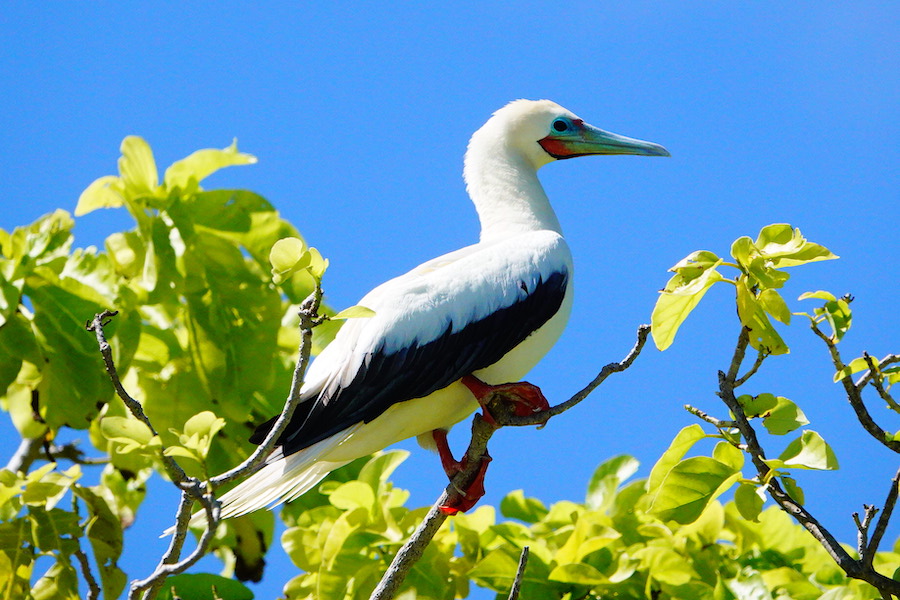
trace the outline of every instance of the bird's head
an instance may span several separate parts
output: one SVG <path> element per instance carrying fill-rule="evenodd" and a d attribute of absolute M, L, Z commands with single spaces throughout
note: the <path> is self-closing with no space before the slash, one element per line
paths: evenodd
<path fill-rule="evenodd" d="M 536 169 L 555 160 L 591 155 L 607 155 L 622 154 L 652 156 L 669 156 L 669 152 L 662 146 L 654 143 L 626 137 L 605 131 L 588 124 L 565 108 L 549 100 L 517 100 L 498 110 L 482 129 L 486 133 L 503 138 L 509 149 L 516 151 Z"/>

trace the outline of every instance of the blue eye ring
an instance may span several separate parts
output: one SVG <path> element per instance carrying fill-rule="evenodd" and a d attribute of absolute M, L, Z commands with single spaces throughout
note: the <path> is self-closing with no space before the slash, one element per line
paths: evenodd
<path fill-rule="evenodd" d="M 551 125 L 552 130 L 556 133 L 563 133 L 571 130 L 572 126 L 570 120 L 562 117 L 561 117 L 554 120 Z"/>

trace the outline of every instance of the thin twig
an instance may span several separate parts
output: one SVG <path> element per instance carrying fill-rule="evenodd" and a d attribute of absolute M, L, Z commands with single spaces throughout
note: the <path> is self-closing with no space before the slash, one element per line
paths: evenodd
<path fill-rule="evenodd" d="M 848 374 L 840 380 L 845 390 L 846 396 L 862 427 L 874 438 L 879 442 L 895 452 L 900 453 L 900 442 L 895 440 L 875 422 L 868 410 L 862 398 L 860 386 L 854 383 Z M 820 330 L 814 321 L 810 326 L 815 334 L 823 340 L 827 347 L 831 356 L 834 367 L 839 372 L 845 368 L 834 341 Z"/>
<path fill-rule="evenodd" d="M 718 429 L 732 429 L 736 427 L 735 421 L 727 421 L 718 419 L 711 416 L 705 412 L 689 404 L 685 404 L 684 409 L 695 416 L 713 425 Z"/>
<path fill-rule="evenodd" d="M 523 580 L 529 554 L 530 546 L 524 546 L 521 553 L 515 578 L 512 585 L 508 599 L 509 600 L 518 600 L 520 588 Z"/>
<path fill-rule="evenodd" d="M 505 426 L 517 426 L 542 425 L 546 423 L 549 418 L 559 415 L 575 406 L 589 396 L 611 374 L 623 371 L 630 367 L 642 350 L 647 340 L 650 330 L 650 325 L 641 325 L 638 329 L 636 343 L 622 361 L 610 363 L 604 366 L 595 378 L 586 386 L 567 400 L 546 410 L 537 412 L 530 415 L 520 416 L 511 414 L 498 421 L 498 424 Z"/>
<path fill-rule="evenodd" d="M 42 436 L 37 438 L 23 438 L 18 448 L 8 462 L 5 468 L 15 473 L 20 471 L 27 472 L 31 464 L 38 456 L 44 440 Z"/>
<path fill-rule="evenodd" d="M 74 553 L 78 561 L 81 568 L 82 574 L 88 586 L 88 594 L 85 600 L 97 600 L 101 594 L 101 589 L 91 571 L 89 562 L 87 557 L 79 546 Z"/>
<path fill-rule="evenodd" d="M 141 596 L 145 600 L 149 600 L 155 596 L 167 577 L 181 573 L 188 569 L 206 555 L 210 544 L 215 533 L 215 528 L 207 528 L 202 535 L 194 551 L 187 557 L 179 562 L 169 563 L 161 562 L 150 576 L 142 580 L 132 582 L 127 600 L 138 600 Z M 203 502 L 203 507 L 207 514 L 207 521 L 218 523 L 220 516 L 220 506 L 210 498 L 209 501 Z M 184 503 L 179 508 L 179 522 L 182 522 L 182 516 L 181 509 Z M 167 557 L 171 559 L 169 551 L 163 561 Z"/>
<path fill-rule="evenodd" d="M 761 348 L 758 352 L 757 357 L 754 364 L 746 374 L 735 380 L 734 385 L 735 388 L 739 387 L 752 377 L 760 368 L 766 358 L 771 354 Z"/>
<path fill-rule="evenodd" d="M 105 336 L 104 327 L 109 323 L 108 319 L 118 314 L 118 311 L 106 310 L 96 315 L 92 321 L 87 324 L 87 330 L 95 333 L 101 354 L 107 371 L 117 394 L 122 400 L 133 416 L 146 425 L 154 436 L 159 435 L 142 409 L 142 405 L 128 394 L 121 382 L 112 355 L 111 347 Z M 188 476 L 172 457 L 165 454 L 165 447 L 160 447 L 160 457 L 165 470 L 174 483 L 182 489 L 196 488 L 196 481 Z"/>
<path fill-rule="evenodd" d="M 872 374 L 871 382 L 882 399 L 887 403 L 890 408 L 896 412 L 900 412 L 900 407 L 888 391 L 884 388 L 883 381 L 883 377 L 880 370 L 881 366 L 876 367 L 874 360 L 868 353 L 864 353 L 864 357 L 869 369 L 869 373 Z"/>
<path fill-rule="evenodd" d="M 900 487 L 900 471 L 899 469 L 892 479 L 891 483 L 881 514 L 864 552 L 861 553 L 861 561 L 865 567 L 871 569 L 874 558 L 887 527 L 898 498 L 898 487 Z"/>
<path fill-rule="evenodd" d="M 868 542 L 868 530 L 872 520 L 878 511 L 878 509 L 872 505 L 864 505 L 864 516 L 861 521 L 859 513 L 855 512 L 851 515 L 857 528 L 858 534 L 857 552 L 861 557 L 865 556 Z"/>

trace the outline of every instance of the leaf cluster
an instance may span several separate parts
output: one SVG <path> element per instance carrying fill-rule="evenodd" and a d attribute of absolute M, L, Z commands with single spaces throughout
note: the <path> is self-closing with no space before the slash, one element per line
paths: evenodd
<path fill-rule="evenodd" d="M 160 448 L 190 475 L 206 477 L 239 463 L 249 452 L 248 438 L 254 426 L 282 410 L 297 352 L 296 306 L 309 294 L 328 264 L 263 197 L 245 190 L 204 190 L 200 182 L 220 168 L 256 163 L 255 157 L 238 151 L 237 146 L 200 150 L 166 168 L 161 182 L 151 149 L 143 139 L 131 135 L 122 142 L 118 174 L 98 178 L 82 193 L 74 213 L 79 217 L 101 208 L 124 208 L 134 218 L 135 228 L 107 236 L 102 249 L 74 247 L 74 219 L 62 209 L 9 232 L 0 230 L 0 403 L 30 449 L 17 466 L 22 473 L 2 472 L 3 482 L 29 496 L 58 474 L 52 462 L 29 473 L 32 464 L 54 459 L 36 451 L 42 444 L 51 449 L 67 430 L 87 430 L 92 446 L 107 462 L 99 486 L 83 487 L 76 479 L 65 487 L 76 501 L 70 511 L 50 503 L 6 502 L 3 526 L 16 533 L 0 556 L 18 575 L 0 576 L 0 587 L 23 585 L 37 555 L 53 551 L 56 561 L 45 575 L 59 582 L 53 597 L 79 597 L 77 578 L 71 576 L 73 546 L 50 549 L 36 533 L 41 509 L 74 540 L 88 534 L 106 598 L 118 597 L 125 576 L 117 568 L 123 528 L 129 526 L 143 497 L 143 484 L 153 471 L 162 471 Z M 118 374 L 142 407 L 155 431 L 134 417 L 114 393 L 93 337 L 85 331 L 85 321 L 109 308 L 119 312 L 106 328 Z M 270 253 L 282 237 L 299 241 L 314 268 L 296 269 L 273 280 Z M 252 578 L 260 576 L 264 544 L 244 553 L 219 550 L 228 564 Z M 271 539 L 272 521 L 245 521 L 253 538 Z M 316 345 L 320 348 L 333 336 L 337 326 L 329 323 L 317 329 Z M 90 513 L 91 525 L 81 524 L 77 511 Z M 99 554 L 94 538 L 110 540 Z M 34 473 L 42 473 L 37 482 L 27 483 Z"/>
<path fill-rule="evenodd" d="M 398 598 L 447 599 L 467 597 L 471 583 L 495 591 L 498 599 L 508 597 L 522 547 L 529 546 L 530 554 L 519 596 L 523 600 L 611 598 L 639 598 L 707 600 L 788 597 L 803 600 L 817 598 L 867 599 L 880 597 L 874 589 L 845 577 L 820 545 L 781 511 L 771 508 L 758 513 L 755 521 L 746 521 L 735 501 L 723 505 L 690 485 L 693 480 L 709 488 L 721 489 L 721 480 L 737 473 L 740 452 L 721 441 L 710 459 L 694 466 L 717 469 L 707 480 L 700 476 L 701 469 L 677 469 L 677 456 L 698 440 L 694 426 L 681 434 L 645 480 L 629 480 L 639 467 L 635 458 L 620 455 L 601 464 L 591 478 L 584 503 L 564 501 L 548 506 L 518 490 L 506 495 L 499 507 L 503 520 L 489 505 L 452 518 L 449 527 L 442 528 L 408 577 Z M 423 517 L 424 509 L 405 508 L 406 492 L 392 487 L 386 478 L 406 456 L 396 450 L 358 461 L 334 473 L 318 489 L 285 508 L 282 515 L 289 526 L 281 542 L 302 574 L 289 581 L 283 591 L 288 599 L 363 600 L 370 594 L 394 553 Z M 900 566 L 900 553 L 879 553 L 878 563 L 893 568 Z"/>
<path fill-rule="evenodd" d="M 799 229 L 786 224 L 773 224 L 762 228 L 755 241 L 745 235 L 732 243 L 731 252 L 734 262 L 727 262 L 712 252 L 703 250 L 691 253 L 671 268 L 674 273 L 662 291 L 652 314 L 653 337 L 658 348 L 662 351 L 671 345 L 680 326 L 710 288 L 717 282 L 726 282 L 735 286 L 738 313 L 741 323 L 750 331 L 750 343 L 753 348 L 771 354 L 783 354 L 788 352 L 787 346 L 772 323 L 770 317 L 784 324 L 790 324 L 791 313 L 779 291 L 790 277 L 783 269 L 813 262 L 838 258 L 825 247 L 808 241 L 802 235 Z M 738 269 L 738 274 L 730 280 L 719 272 L 720 265 Z"/>

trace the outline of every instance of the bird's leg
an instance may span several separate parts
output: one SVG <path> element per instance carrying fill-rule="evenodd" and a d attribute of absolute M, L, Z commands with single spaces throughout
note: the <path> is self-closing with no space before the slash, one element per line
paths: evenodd
<path fill-rule="evenodd" d="M 488 411 L 487 404 L 496 392 L 503 395 L 514 403 L 513 408 L 514 413 L 519 416 L 526 416 L 549 409 L 549 404 L 540 389 L 535 385 L 525 382 L 521 382 L 492 385 L 486 384 L 471 374 L 463 377 L 461 381 L 472 393 L 483 409 L 485 420 L 496 426 L 496 421 Z"/>
<path fill-rule="evenodd" d="M 449 515 L 453 515 L 459 512 L 464 512 L 473 507 L 481 497 L 485 494 L 484 483 L 485 474 L 491 458 L 486 451 L 481 458 L 481 465 L 473 480 L 465 490 L 457 489 L 459 495 L 457 499 L 451 500 L 439 507 L 442 512 Z M 456 461 L 452 454 L 447 439 L 447 431 L 443 429 L 435 429 L 432 433 L 445 472 L 450 480 L 467 466 L 468 456 L 464 455 L 461 461 Z"/>

